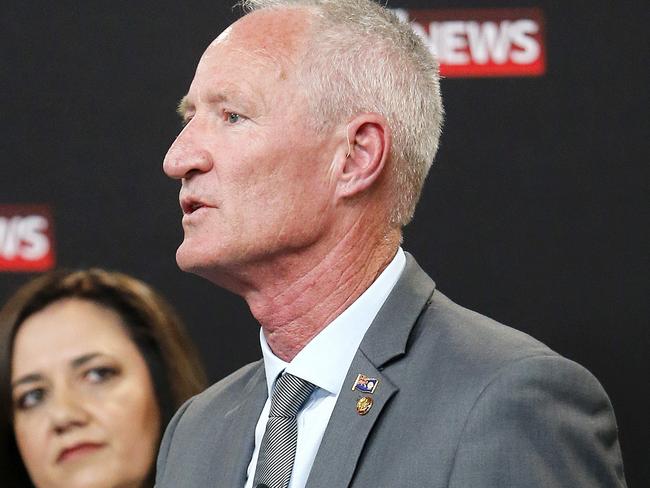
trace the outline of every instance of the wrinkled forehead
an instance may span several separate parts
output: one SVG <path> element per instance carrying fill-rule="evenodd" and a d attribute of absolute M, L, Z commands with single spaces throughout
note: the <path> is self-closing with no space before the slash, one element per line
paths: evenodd
<path fill-rule="evenodd" d="M 306 48 L 312 23 L 312 14 L 305 8 L 286 8 L 282 9 L 255 11 L 243 17 L 228 27 L 210 44 L 201 58 L 202 62 L 214 57 L 226 54 L 240 57 L 242 62 L 247 62 L 268 64 L 286 70 L 292 70 L 299 61 Z"/>

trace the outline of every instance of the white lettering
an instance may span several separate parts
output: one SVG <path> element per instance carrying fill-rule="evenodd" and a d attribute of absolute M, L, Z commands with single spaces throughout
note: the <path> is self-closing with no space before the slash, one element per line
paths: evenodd
<path fill-rule="evenodd" d="M 530 64 L 534 62 L 540 57 L 541 47 L 535 35 L 539 33 L 540 28 L 537 22 L 529 19 L 494 21 L 451 21 L 431 22 L 426 30 L 422 24 L 414 21 L 410 21 L 408 11 L 404 9 L 393 10 L 401 20 L 409 22 L 415 33 L 421 37 L 434 55 L 438 58 L 441 64 L 452 65 L 469 65 L 473 63 L 480 65 L 491 63 L 501 65 L 510 62 L 521 65 Z"/>
<path fill-rule="evenodd" d="M 504 21 L 499 25 L 494 22 L 468 22 L 465 24 L 470 52 L 473 61 L 478 64 L 486 64 L 491 60 L 496 64 L 503 64 L 507 62 L 511 44 L 509 36 L 510 21 Z"/>
<path fill-rule="evenodd" d="M 50 242 L 45 232 L 48 227 L 48 222 L 45 217 L 37 215 L 24 217 L 16 216 L 9 219 L 0 217 L 0 255 L 5 259 L 10 260 L 19 257 L 26 260 L 37 260 L 43 258 L 50 250 Z"/>
<path fill-rule="evenodd" d="M 461 65 L 468 64 L 471 60 L 467 51 L 467 39 L 465 35 L 465 29 L 464 22 L 460 21 L 451 21 L 447 22 L 432 22 L 429 27 L 430 36 L 437 49 L 433 51 L 438 55 L 441 62 L 450 65 Z"/>
<path fill-rule="evenodd" d="M 46 218 L 42 216 L 35 215 L 24 218 L 21 223 L 19 231 L 23 245 L 21 248 L 22 257 L 27 260 L 37 260 L 42 258 L 50 251 L 50 242 L 45 232 L 48 227 L 48 222 Z"/>
<path fill-rule="evenodd" d="M 521 49 L 513 49 L 511 56 L 512 61 L 517 64 L 530 64 L 539 59 L 541 48 L 538 42 L 533 36 L 537 34 L 539 30 L 539 26 L 535 21 L 527 19 L 523 19 L 515 22 L 512 27 L 511 32 L 511 36 L 512 43 Z"/>
<path fill-rule="evenodd" d="M 20 242 L 20 238 L 17 231 L 21 218 L 19 217 L 13 217 L 9 219 L 5 218 L 0 219 L 0 253 L 5 259 L 10 260 L 15 258 L 18 253 Z"/>

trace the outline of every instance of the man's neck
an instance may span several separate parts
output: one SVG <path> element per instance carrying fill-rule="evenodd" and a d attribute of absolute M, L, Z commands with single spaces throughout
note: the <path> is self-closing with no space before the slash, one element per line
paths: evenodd
<path fill-rule="evenodd" d="M 275 263 L 272 278 L 243 294 L 253 314 L 262 326 L 267 341 L 275 355 L 287 362 L 291 361 L 306 344 L 359 297 L 375 280 L 392 260 L 397 250 L 401 237 L 400 230 L 394 230 L 380 237 L 358 227 L 342 237 L 336 244 L 325 250 L 313 249 L 280 263 Z"/>

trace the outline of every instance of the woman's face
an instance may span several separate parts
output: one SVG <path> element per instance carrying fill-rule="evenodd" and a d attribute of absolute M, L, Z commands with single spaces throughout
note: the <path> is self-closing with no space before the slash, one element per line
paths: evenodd
<path fill-rule="evenodd" d="M 145 481 L 153 462 L 159 438 L 160 415 L 149 371 L 143 358 L 129 337 L 119 315 L 111 310 L 86 300 L 70 298 L 55 302 L 27 318 L 19 328 L 14 343 L 12 361 L 12 390 L 15 434 L 19 450 L 32 480 L 37 487 L 138 487 Z"/>

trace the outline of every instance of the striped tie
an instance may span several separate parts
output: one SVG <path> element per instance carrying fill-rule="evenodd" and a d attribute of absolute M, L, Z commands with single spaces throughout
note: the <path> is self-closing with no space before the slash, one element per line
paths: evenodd
<path fill-rule="evenodd" d="M 270 411 L 265 433 L 262 440 L 261 447 L 256 469 L 255 480 L 253 484 L 254 488 L 287 488 L 290 480 L 296 451 L 297 433 L 297 414 L 311 394 L 315 388 L 315 385 L 290 374 L 286 373 L 278 378 L 272 395 Z"/>

